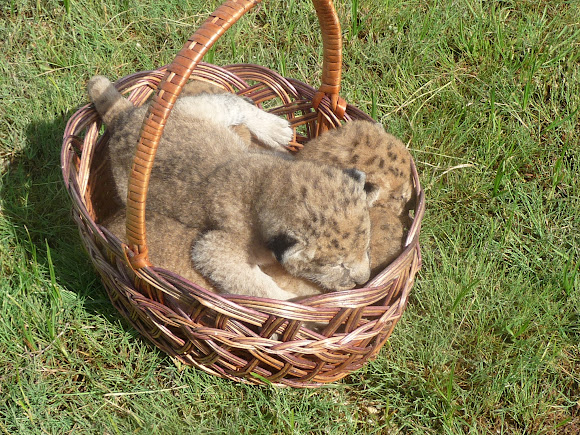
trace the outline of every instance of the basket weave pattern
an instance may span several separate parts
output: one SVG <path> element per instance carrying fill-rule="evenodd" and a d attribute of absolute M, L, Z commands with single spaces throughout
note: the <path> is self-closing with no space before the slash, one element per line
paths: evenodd
<path fill-rule="evenodd" d="M 106 288 L 113 305 L 138 331 L 166 353 L 182 362 L 218 376 L 248 383 L 270 383 L 300 387 L 311 387 L 338 380 L 360 367 L 377 354 L 390 335 L 406 306 L 408 295 L 421 262 L 419 243 L 420 224 L 424 210 L 424 198 L 414 163 L 412 167 L 417 199 L 413 224 L 408 233 L 404 250 L 396 260 L 368 283 L 366 288 L 332 293 L 308 298 L 297 303 L 237 295 L 216 294 L 188 281 L 174 273 L 151 265 L 148 260 L 145 232 L 145 207 L 148 176 L 162 128 L 143 125 L 141 142 L 153 143 L 152 147 L 140 152 L 151 156 L 148 170 L 134 164 L 129 186 L 141 186 L 143 195 L 134 204 L 128 204 L 127 231 L 129 241 L 126 245 L 97 223 L 108 214 L 107 203 L 111 190 L 102 158 L 108 135 L 101 133 L 101 122 L 92 105 L 86 105 L 73 115 L 67 125 L 61 154 L 63 177 L 73 203 L 73 215 L 88 253 Z M 136 105 L 143 104 L 157 89 L 148 118 L 162 126 L 184 84 L 191 78 L 207 81 L 249 98 L 289 121 L 295 133 L 290 148 L 297 150 L 321 131 L 355 119 L 372 120 L 369 116 L 338 98 L 340 78 L 340 46 L 334 56 L 327 46 L 336 45 L 336 38 L 326 36 L 328 32 L 340 35 L 340 28 L 329 31 L 337 22 L 331 2 L 315 2 L 323 31 L 325 58 L 322 85 L 318 90 L 297 80 L 284 78 L 277 73 L 261 66 L 244 64 L 221 67 L 200 62 L 202 56 L 218 37 L 257 1 L 226 1 L 192 37 L 171 65 L 156 70 L 136 73 L 118 80 L 115 86 Z M 161 112 L 154 106 L 160 102 L 163 106 Z M 228 19 L 220 18 L 225 9 Z M 334 64 L 325 60 L 334 57 Z"/>

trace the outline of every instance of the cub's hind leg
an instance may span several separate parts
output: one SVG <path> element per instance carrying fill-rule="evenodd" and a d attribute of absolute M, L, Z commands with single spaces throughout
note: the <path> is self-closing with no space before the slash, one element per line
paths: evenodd
<path fill-rule="evenodd" d="M 178 100 L 175 109 L 196 119 L 205 119 L 226 127 L 236 126 L 241 124 L 245 125 L 256 138 L 265 145 L 272 148 L 279 148 L 287 145 L 292 138 L 293 133 L 288 121 L 277 116 L 264 111 L 255 106 L 241 97 L 230 93 L 224 93 L 214 94 L 202 93 L 197 95 L 184 97 Z"/>
<path fill-rule="evenodd" d="M 223 292 L 282 300 L 289 300 L 297 297 L 296 294 L 281 289 L 272 278 L 263 272 L 257 264 L 250 264 L 248 257 L 248 252 L 244 249 L 244 245 L 231 234 L 224 231 L 215 230 L 204 233 L 194 244 L 192 251 L 192 259 L 195 266 L 202 274 L 214 282 Z"/>

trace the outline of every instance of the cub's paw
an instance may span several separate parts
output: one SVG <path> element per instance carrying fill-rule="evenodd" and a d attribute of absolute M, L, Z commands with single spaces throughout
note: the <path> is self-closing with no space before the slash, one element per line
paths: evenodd
<path fill-rule="evenodd" d="M 289 143 L 293 136 L 293 131 L 288 121 L 275 115 L 266 112 L 262 112 L 252 120 L 251 125 L 248 126 L 257 139 L 265 145 L 272 148 L 285 147 Z"/>

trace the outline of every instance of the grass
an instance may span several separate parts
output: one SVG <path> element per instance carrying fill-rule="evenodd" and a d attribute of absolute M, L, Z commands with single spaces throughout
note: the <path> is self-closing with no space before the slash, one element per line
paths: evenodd
<path fill-rule="evenodd" d="M 85 99 L 84 85 L 91 76 L 100 72 L 113 78 L 165 64 L 217 3 L 181 0 L 104 2 L 92 0 L 44 1 L 10 0 L 0 9 L 0 433 L 256 433 L 260 434 L 445 433 L 578 433 L 580 429 L 580 231 L 580 150 L 580 5 L 573 1 L 362 0 L 336 3 L 344 33 L 343 97 L 370 113 L 408 144 L 418 165 L 428 202 L 422 233 L 423 265 L 404 316 L 378 358 L 340 383 L 311 391 L 237 385 L 180 365 L 141 339 L 111 306 L 81 247 L 59 170 L 60 141 L 66 120 Z M 209 54 L 214 63 L 252 62 L 262 64 L 309 83 L 317 84 L 321 49 L 315 16 L 307 0 L 268 1 L 231 29 Z"/>

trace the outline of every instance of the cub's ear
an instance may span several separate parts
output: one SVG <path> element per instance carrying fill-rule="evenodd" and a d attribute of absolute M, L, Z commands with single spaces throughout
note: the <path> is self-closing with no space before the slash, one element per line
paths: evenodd
<path fill-rule="evenodd" d="M 366 173 L 355 168 L 350 168 L 342 170 L 349 176 L 362 185 L 362 187 L 366 194 L 367 198 L 367 203 L 370 207 L 379 197 L 380 190 L 379 186 L 374 183 L 366 181 Z"/>
<path fill-rule="evenodd" d="M 266 244 L 268 249 L 272 251 L 279 262 L 281 262 L 284 254 L 292 247 L 298 243 L 298 239 L 295 238 L 288 234 L 284 233 L 281 233 L 274 236 L 268 240 Z"/>
<path fill-rule="evenodd" d="M 376 184 L 368 181 L 364 183 L 364 187 L 363 188 L 366 193 L 367 197 L 367 204 L 371 207 L 378 198 L 379 198 L 380 192 L 380 187 Z"/>
<path fill-rule="evenodd" d="M 366 179 L 366 174 L 362 171 L 359 170 L 355 168 L 350 168 L 346 169 L 343 169 L 343 172 L 358 182 L 364 183 Z"/>

